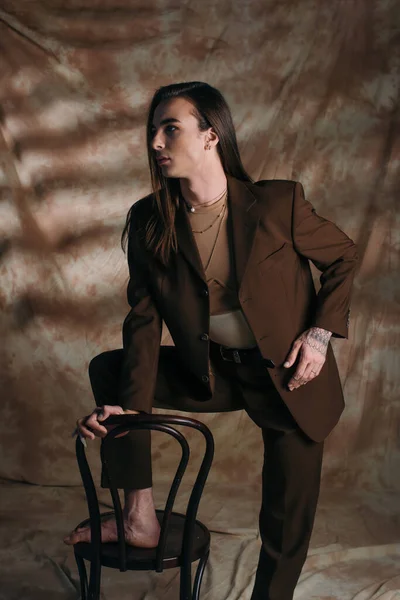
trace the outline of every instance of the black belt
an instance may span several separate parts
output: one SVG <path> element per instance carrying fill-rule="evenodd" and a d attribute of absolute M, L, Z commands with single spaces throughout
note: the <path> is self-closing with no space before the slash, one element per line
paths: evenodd
<path fill-rule="evenodd" d="M 228 361 L 246 365 L 257 363 L 262 363 L 271 368 L 275 368 L 275 363 L 270 359 L 265 359 L 257 346 L 250 348 L 242 349 L 244 348 L 232 348 L 221 345 L 211 340 L 212 344 L 217 347 L 221 356 L 224 361 Z"/>

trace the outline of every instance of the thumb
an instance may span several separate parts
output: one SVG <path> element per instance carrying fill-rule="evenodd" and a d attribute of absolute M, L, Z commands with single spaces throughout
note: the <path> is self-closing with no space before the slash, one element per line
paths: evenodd
<path fill-rule="evenodd" d="M 283 365 L 286 369 L 287 368 L 291 367 L 294 363 L 297 357 L 301 344 L 298 340 L 296 340 L 293 345 L 292 349 L 289 353 Z"/>

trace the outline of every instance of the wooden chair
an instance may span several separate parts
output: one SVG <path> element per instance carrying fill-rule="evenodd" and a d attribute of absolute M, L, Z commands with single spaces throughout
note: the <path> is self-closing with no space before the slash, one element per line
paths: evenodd
<path fill-rule="evenodd" d="M 105 566 L 123 571 L 153 570 L 159 573 L 166 569 L 180 567 L 180 591 L 179 600 L 198 600 L 202 578 L 210 550 L 210 533 L 206 526 L 196 519 L 199 503 L 212 462 L 214 453 L 214 442 L 212 434 L 208 427 L 195 419 L 164 414 L 149 414 L 111 415 L 104 423 L 118 425 L 102 439 L 100 455 L 104 471 L 109 482 L 114 511 L 100 513 L 97 494 L 83 444 L 78 436 L 76 442 L 76 456 L 87 499 L 89 517 L 77 525 L 77 527 L 91 526 L 91 542 L 79 542 L 74 545 L 74 552 L 79 574 L 82 600 L 98 600 L 100 595 L 101 567 Z M 118 433 L 138 429 L 148 429 L 161 431 L 173 436 L 179 442 L 182 452 L 180 461 L 174 477 L 164 509 L 157 509 L 156 513 L 161 527 L 159 542 L 156 548 L 141 548 L 128 545 L 125 541 L 122 511 L 119 495 L 107 466 L 107 451 L 112 440 Z M 187 506 L 186 514 L 174 512 L 173 507 L 177 492 L 188 463 L 190 451 L 185 435 L 169 425 L 184 425 L 198 430 L 204 435 L 206 443 L 205 452 Z M 101 543 L 101 519 L 115 515 L 118 534 L 118 542 L 110 543 Z M 191 563 L 199 560 L 192 590 L 191 575 Z M 90 561 L 90 576 L 88 581 L 85 564 L 85 560 Z"/>

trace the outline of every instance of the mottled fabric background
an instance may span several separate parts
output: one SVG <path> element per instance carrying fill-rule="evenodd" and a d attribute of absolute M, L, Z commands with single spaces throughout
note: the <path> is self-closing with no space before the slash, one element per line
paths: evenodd
<path fill-rule="evenodd" d="M 400 3 L 395 0 L 267 0 L 190 2 L 118 0 L 0 0 L 0 163 L 0 204 L 1 406 L 0 432 L 1 600 L 70 600 L 80 597 L 72 548 L 64 545 L 61 538 L 87 515 L 71 437 L 77 417 L 90 412 L 94 404 L 87 369 L 93 355 L 122 346 L 121 325 L 129 309 L 126 297 L 128 265 L 119 243 L 127 212 L 134 202 L 151 191 L 145 143 L 145 120 L 149 102 L 156 88 L 177 81 L 204 80 L 220 89 L 231 107 L 243 162 L 253 179 L 286 178 L 301 181 L 317 212 L 336 223 L 359 245 L 360 265 L 354 284 L 349 340 L 332 340 L 348 405 L 338 426 L 327 439 L 320 501 L 309 553 L 295 596 L 296 600 L 391 600 L 400 598 L 399 299 L 399 173 Z M 200 415 L 215 436 L 215 457 L 198 516 L 212 531 L 212 550 L 201 587 L 203 600 L 249 600 L 260 548 L 258 528 L 263 450 L 261 432 L 243 410 L 235 413 Z M 174 600 L 178 597 L 179 571 L 123 573 L 103 571 L 103 599 Z M 152 434 L 156 507 L 162 507 L 177 459 L 177 443 L 158 432 Z M 193 458 L 175 509 L 184 510 L 203 447 L 199 434 L 192 432 Z M 98 479 L 98 440 L 90 445 L 89 454 Z M 100 492 L 104 507 L 111 505 L 107 491 Z"/>

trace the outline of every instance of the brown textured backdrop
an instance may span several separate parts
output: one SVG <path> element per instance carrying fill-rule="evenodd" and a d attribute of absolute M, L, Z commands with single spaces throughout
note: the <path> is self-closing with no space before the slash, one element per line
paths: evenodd
<path fill-rule="evenodd" d="M 94 403 L 87 374 L 88 361 L 99 352 L 122 346 L 121 327 L 129 308 L 126 299 L 128 268 L 119 239 L 130 205 L 150 191 L 145 141 L 145 119 L 148 104 L 156 88 L 175 81 L 202 80 L 218 87 L 227 98 L 233 114 L 243 161 L 253 179 L 284 178 L 299 180 L 318 212 L 339 225 L 359 246 L 361 261 L 354 288 L 349 341 L 332 340 L 348 406 L 339 424 L 326 442 L 322 494 L 310 551 L 295 599 L 400 599 L 400 553 L 399 344 L 399 186 L 400 4 L 395 0 L 270 0 L 189 2 L 117 0 L 0 1 L 0 224 L 1 388 L 0 453 L 2 537 L 8 550 L 0 552 L 3 565 L 0 599 L 77 598 L 77 576 L 70 549 L 63 546 L 60 538 L 86 514 L 70 435 L 77 417 L 90 411 Z M 216 453 L 199 514 L 213 532 L 213 550 L 202 585 L 205 600 L 245 600 L 250 597 L 260 542 L 257 534 L 262 456 L 261 433 L 244 412 L 200 416 L 215 435 Z M 176 598 L 177 574 L 110 574 L 104 578 L 104 598 L 147 598 Z M 155 494 L 160 506 L 176 460 L 176 445 L 153 433 Z M 195 462 L 202 444 L 193 434 Z M 95 463 L 98 446 L 92 444 L 90 454 Z M 188 494 L 192 469 L 185 485 Z"/>

